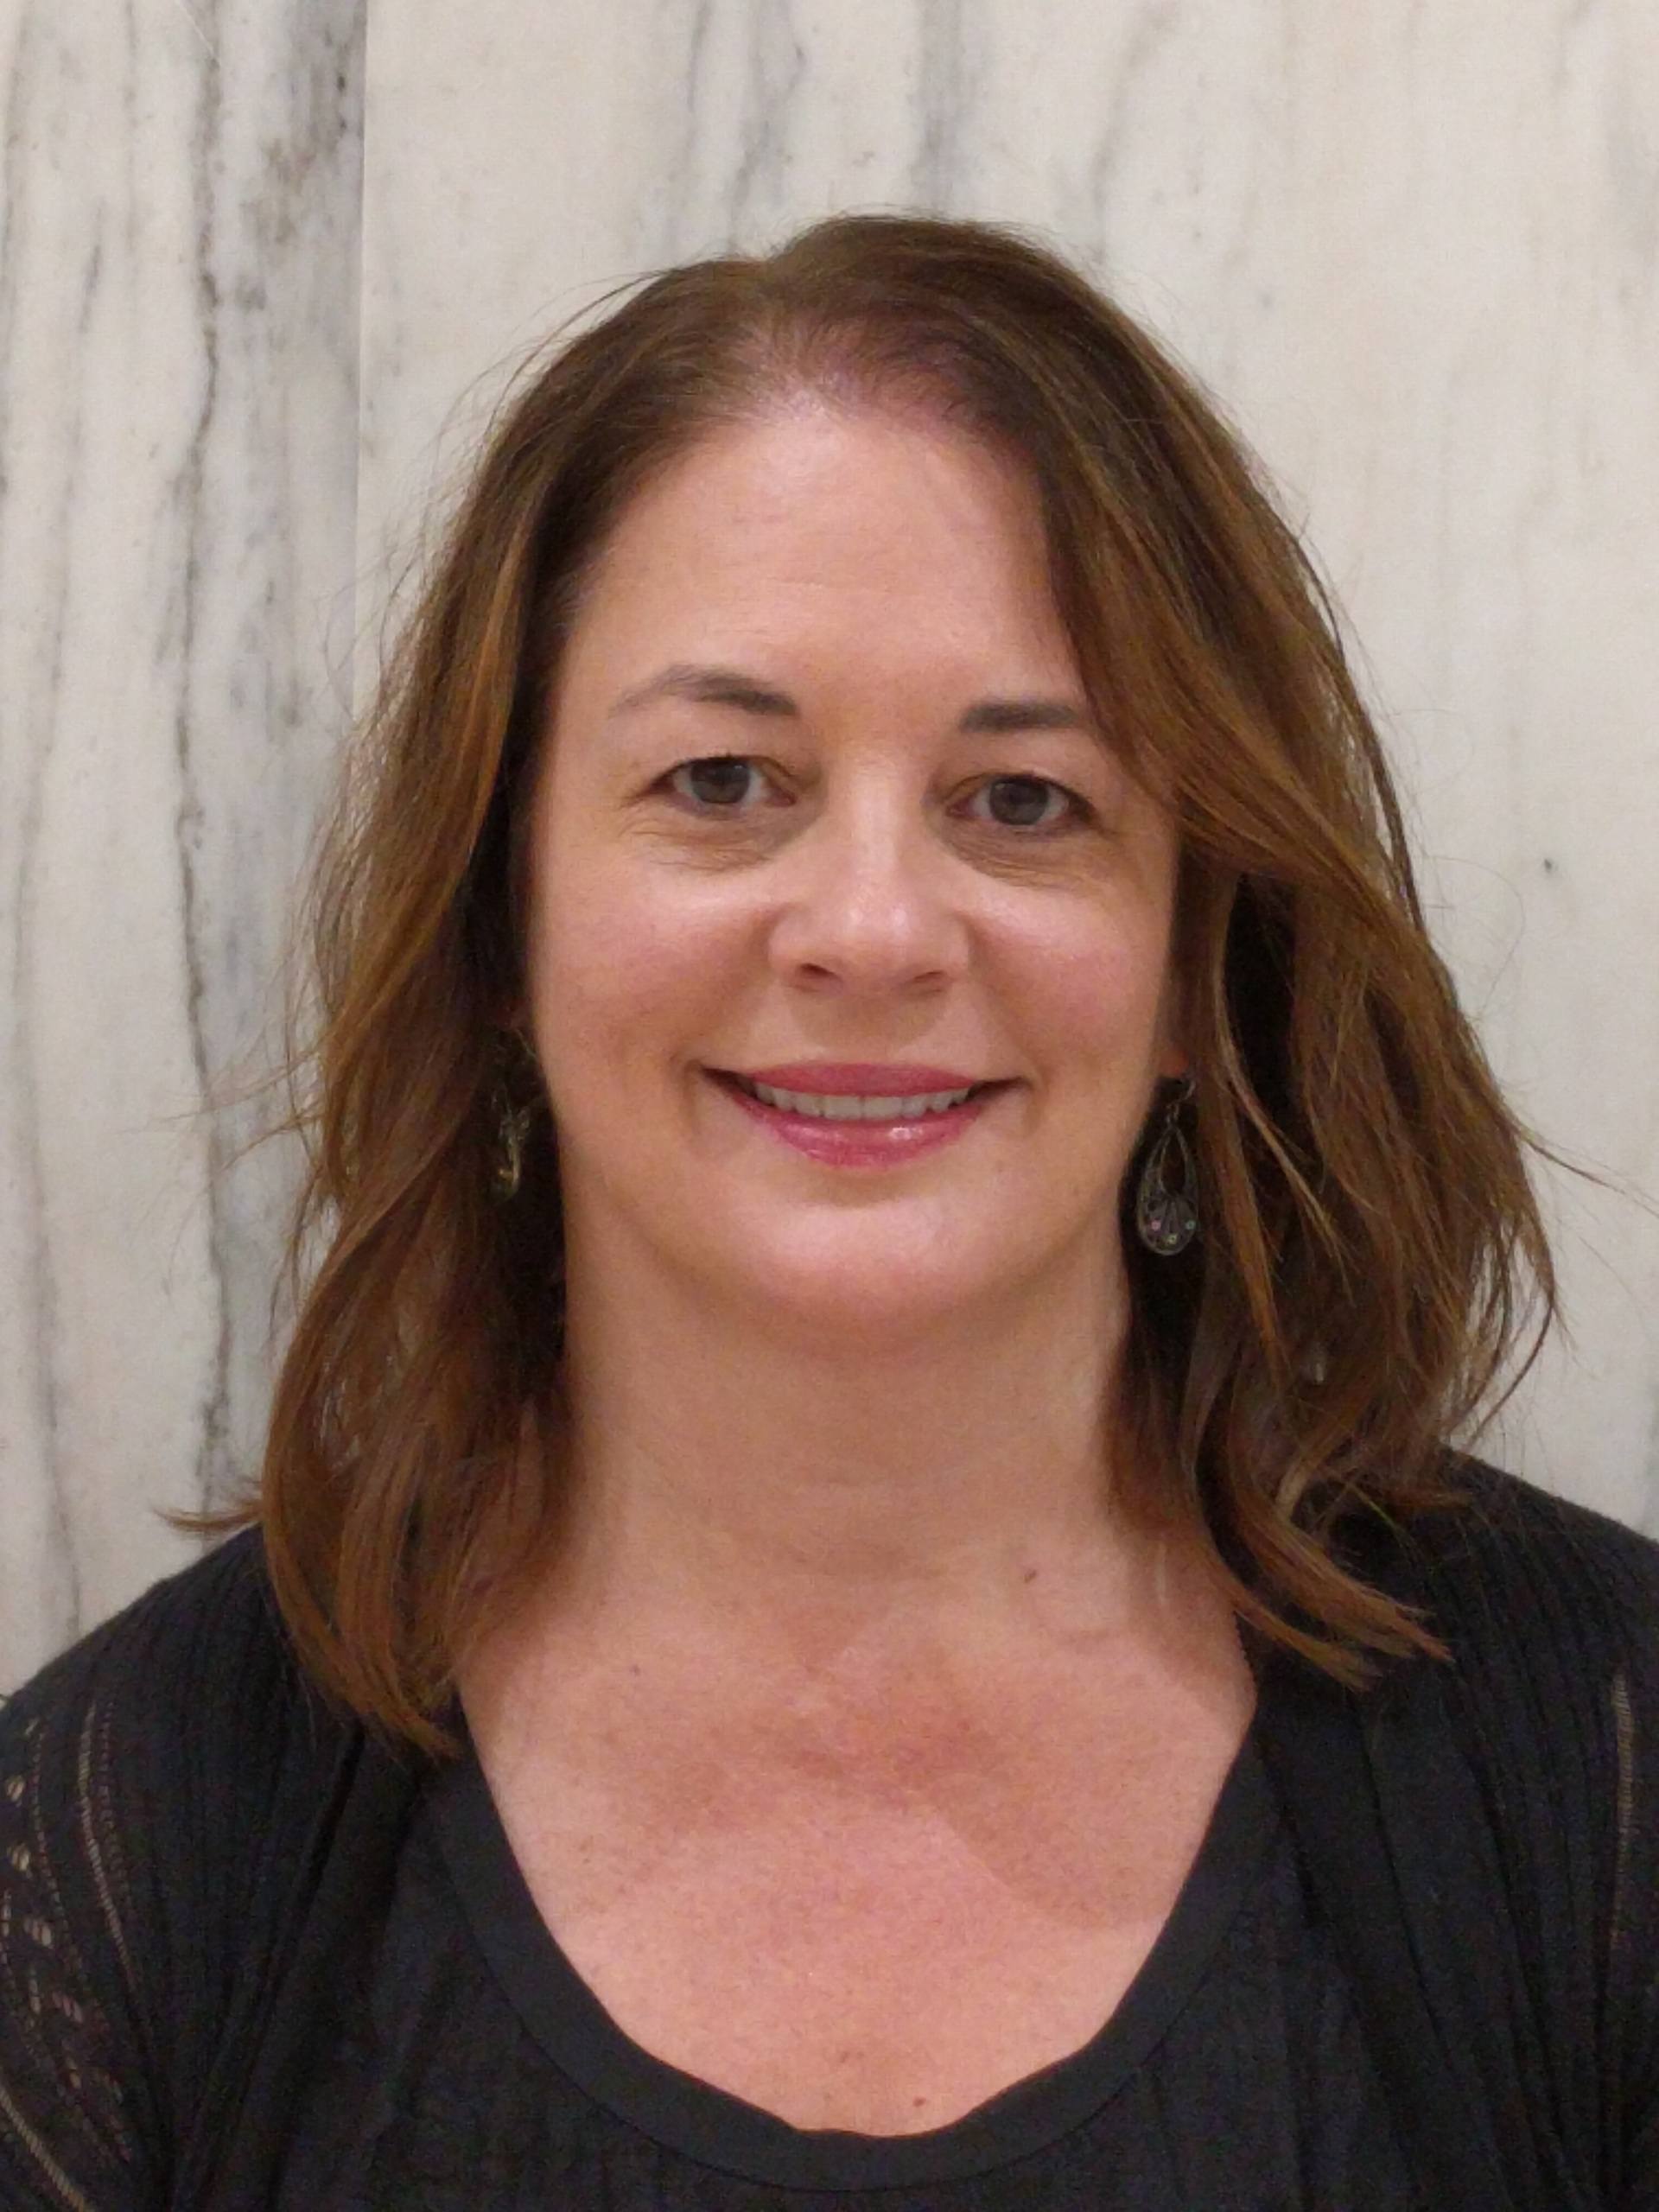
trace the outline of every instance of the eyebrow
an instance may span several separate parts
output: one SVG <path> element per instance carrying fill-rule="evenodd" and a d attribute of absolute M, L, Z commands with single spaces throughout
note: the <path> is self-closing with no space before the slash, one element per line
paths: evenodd
<path fill-rule="evenodd" d="M 673 696 L 696 702 L 730 706 L 754 715 L 799 720 L 801 709 L 790 696 L 736 669 L 677 662 L 621 695 L 608 711 L 607 721 L 626 715 L 658 698 Z M 1082 703 L 1059 696 L 982 698 L 968 707 L 957 721 L 961 734 L 1007 734 L 1033 730 L 1075 730 L 1092 734 L 1096 728 L 1094 717 Z"/>

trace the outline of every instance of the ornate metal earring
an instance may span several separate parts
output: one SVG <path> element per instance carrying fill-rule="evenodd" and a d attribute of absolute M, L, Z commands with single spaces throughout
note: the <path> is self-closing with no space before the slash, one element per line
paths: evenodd
<path fill-rule="evenodd" d="M 1181 1109 L 1192 1096 L 1196 1085 L 1192 1076 L 1183 1078 L 1183 1088 L 1166 1105 L 1163 1128 L 1146 1160 L 1137 1192 L 1136 1226 L 1143 1245 L 1159 1256 L 1173 1256 L 1185 1249 L 1200 1230 L 1196 1205 L 1197 1175 L 1192 1152 L 1178 1122 Z M 1164 1178 L 1172 1141 L 1179 1148 L 1181 1169 L 1181 1186 L 1173 1188 Z"/>

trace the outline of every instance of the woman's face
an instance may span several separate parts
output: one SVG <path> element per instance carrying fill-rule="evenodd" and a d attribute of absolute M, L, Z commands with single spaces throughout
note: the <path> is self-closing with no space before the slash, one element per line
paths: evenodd
<path fill-rule="evenodd" d="M 1090 725 L 1077 665 L 1049 593 L 1035 495 L 1008 464 L 960 432 L 803 402 L 695 449 L 629 506 L 606 549 L 563 661 L 531 796 L 527 1014 L 555 1114 L 571 1263 L 625 1294 L 667 1270 L 704 1313 L 711 1305 L 892 1344 L 894 1333 L 1075 1282 L 1077 1267 L 1119 1269 L 1116 1195 L 1160 1074 L 1182 1073 L 1167 968 L 1177 853 L 1173 830 Z M 873 1165 L 836 1165 L 785 1140 L 718 1076 L 800 1062 L 916 1064 L 1004 1083 L 950 1142 Z"/>

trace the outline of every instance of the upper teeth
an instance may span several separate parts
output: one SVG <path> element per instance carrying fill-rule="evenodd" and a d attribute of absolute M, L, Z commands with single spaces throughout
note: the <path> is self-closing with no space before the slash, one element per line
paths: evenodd
<path fill-rule="evenodd" d="M 944 1110 L 966 1101 L 976 1085 L 942 1093 L 887 1097 L 805 1094 L 780 1090 L 740 1077 L 743 1086 L 772 1106 L 822 1118 L 868 1120 L 919 1117 L 926 1113 Z"/>

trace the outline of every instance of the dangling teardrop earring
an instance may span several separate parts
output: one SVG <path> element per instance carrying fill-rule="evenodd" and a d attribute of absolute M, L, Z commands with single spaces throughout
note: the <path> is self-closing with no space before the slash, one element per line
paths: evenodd
<path fill-rule="evenodd" d="M 1136 1225 L 1142 1244 L 1159 1256 L 1173 1256 L 1185 1249 L 1200 1231 L 1196 1205 L 1197 1175 L 1192 1152 L 1178 1121 L 1181 1109 L 1192 1097 L 1197 1086 L 1190 1075 L 1165 1109 L 1164 1126 L 1145 1163 L 1137 1192 Z M 1182 1182 L 1179 1188 L 1170 1186 L 1164 1176 L 1172 1141 L 1179 1149 Z"/>
<path fill-rule="evenodd" d="M 491 1168 L 491 1184 L 493 1196 L 501 1203 L 512 1199 L 521 1185 L 526 1141 L 542 1098 L 539 1065 L 528 1033 L 522 1027 L 502 1031 L 497 1038 L 496 1071 L 490 1096 L 496 1128 L 496 1148 Z M 537 1086 L 535 1097 L 515 1109 L 512 1103 L 513 1090 L 528 1073 Z"/>
<path fill-rule="evenodd" d="M 498 1083 L 493 1093 L 498 1127 L 498 1153 L 492 1169 L 492 1188 L 497 1200 L 505 1202 L 515 1196 L 522 1181 L 524 1147 L 535 1112 L 531 1104 L 512 1109 L 504 1084 Z"/>

